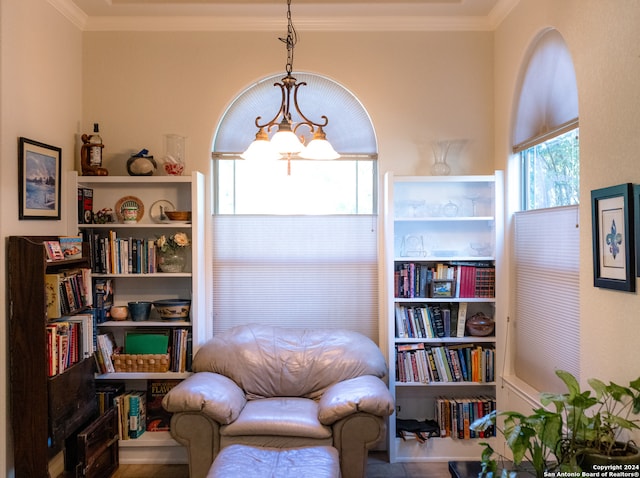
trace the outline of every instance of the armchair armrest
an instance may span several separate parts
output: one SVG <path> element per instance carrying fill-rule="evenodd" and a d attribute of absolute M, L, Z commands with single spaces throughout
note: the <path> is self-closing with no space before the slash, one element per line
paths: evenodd
<path fill-rule="evenodd" d="M 327 389 L 320 399 L 318 418 L 323 425 L 331 425 L 341 419 L 358 412 L 364 412 L 381 417 L 387 416 L 393 413 L 394 407 L 393 397 L 384 382 L 380 379 L 370 375 L 366 375 L 336 383 Z"/>
<path fill-rule="evenodd" d="M 246 404 L 245 394 L 235 382 L 225 376 L 210 372 L 198 372 L 185 379 L 165 395 L 162 404 L 166 411 L 175 413 L 180 412 L 200 412 L 208 416 L 220 424 L 225 425 L 235 421 L 239 414 Z"/>

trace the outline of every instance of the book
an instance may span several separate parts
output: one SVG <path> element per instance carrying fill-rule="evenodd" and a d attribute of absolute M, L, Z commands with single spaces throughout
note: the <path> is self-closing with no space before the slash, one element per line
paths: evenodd
<path fill-rule="evenodd" d="M 104 334 L 99 334 L 97 337 L 97 348 L 96 352 L 98 365 L 100 368 L 101 373 L 111 373 L 115 372 L 112 359 L 111 357 L 116 350 L 115 340 L 112 333 L 109 332 Z"/>
<path fill-rule="evenodd" d="M 468 306 L 468 302 L 460 302 L 458 307 L 457 322 L 457 326 L 456 337 L 464 337 L 465 335 L 466 319 Z"/>
<path fill-rule="evenodd" d="M 82 258 L 82 237 L 78 236 L 70 236 L 68 237 L 60 237 L 59 242 L 63 255 L 65 259 L 77 259 Z"/>
<path fill-rule="evenodd" d="M 175 380 L 147 380 L 147 409 L 146 430 L 150 432 L 161 431 L 167 431 L 169 430 L 172 413 L 165 410 L 162 405 L 162 401 L 165 395 L 173 388 L 182 381 L 173 379 Z"/>
<path fill-rule="evenodd" d="M 72 316 L 66 317 L 63 319 L 71 323 L 75 323 L 79 324 L 79 334 L 78 341 L 80 345 L 79 349 L 79 353 L 82 358 L 87 358 L 92 356 L 95 350 L 95 340 L 94 336 L 95 332 L 94 321 L 94 316 L 91 312 L 87 314 L 79 314 Z"/>
<path fill-rule="evenodd" d="M 146 430 L 146 391 L 133 391 L 128 396 L 129 400 L 128 415 L 128 432 L 129 438 L 134 439 L 139 438 Z"/>
<path fill-rule="evenodd" d="M 115 398 L 124 393 L 125 389 L 124 383 L 119 382 L 117 383 L 96 383 L 96 392 L 98 403 L 98 410 L 101 415 L 115 406 Z"/>
<path fill-rule="evenodd" d="M 79 223 L 89 224 L 93 224 L 93 189 L 89 188 L 78 188 L 82 190 L 82 217 Z"/>
<path fill-rule="evenodd" d="M 46 249 L 47 257 L 49 261 L 55 261 L 64 260 L 65 257 L 62 251 L 59 241 L 44 241 L 45 249 Z"/>
<path fill-rule="evenodd" d="M 94 284 L 94 306 L 97 310 L 97 323 L 104 323 L 110 316 L 110 309 L 113 304 L 114 290 L 114 285 L 112 279 L 106 278 L 96 278 Z"/>

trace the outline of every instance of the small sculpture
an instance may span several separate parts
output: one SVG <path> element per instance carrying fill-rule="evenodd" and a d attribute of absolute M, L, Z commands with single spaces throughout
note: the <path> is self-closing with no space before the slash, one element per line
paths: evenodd
<path fill-rule="evenodd" d="M 139 152 L 128 159 L 127 164 L 127 171 L 130 176 L 152 176 L 157 168 L 157 164 L 153 156 L 148 154 L 148 149 L 144 149 Z"/>

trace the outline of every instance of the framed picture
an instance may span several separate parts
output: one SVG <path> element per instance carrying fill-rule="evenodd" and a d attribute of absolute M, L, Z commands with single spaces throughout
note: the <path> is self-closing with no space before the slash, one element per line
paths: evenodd
<path fill-rule="evenodd" d="M 431 297 L 436 298 L 449 298 L 454 296 L 454 282 L 451 280 L 433 280 L 431 283 Z"/>
<path fill-rule="evenodd" d="M 25 138 L 20 136 L 19 141 L 19 219 L 60 219 L 61 215 L 60 207 L 61 203 L 61 148 L 52 146 Z"/>
<path fill-rule="evenodd" d="M 619 185 L 591 191 L 594 282 L 595 287 L 605 288 L 631 292 L 635 291 L 635 261 L 634 244 L 632 238 L 634 231 L 634 205 L 632 200 L 633 188 L 631 183 Z"/>

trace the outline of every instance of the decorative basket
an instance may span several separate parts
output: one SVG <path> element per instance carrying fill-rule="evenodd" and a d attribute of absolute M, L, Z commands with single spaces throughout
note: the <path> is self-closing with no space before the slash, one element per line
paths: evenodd
<path fill-rule="evenodd" d="M 170 354 L 114 354 L 112 357 L 112 361 L 116 372 L 166 372 L 169 370 L 170 358 Z"/>

